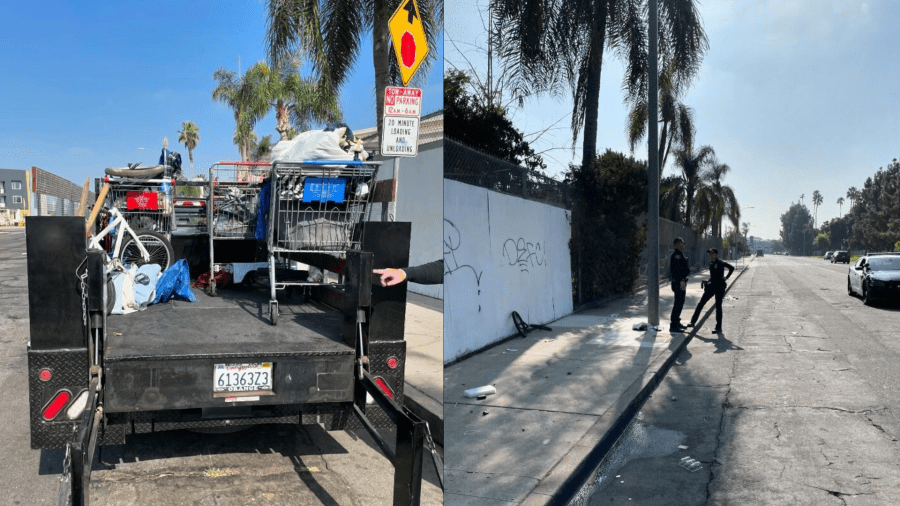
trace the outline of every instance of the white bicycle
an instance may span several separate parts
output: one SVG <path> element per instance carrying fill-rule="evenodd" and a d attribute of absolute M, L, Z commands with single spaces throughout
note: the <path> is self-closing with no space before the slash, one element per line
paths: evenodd
<path fill-rule="evenodd" d="M 111 247 L 109 261 L 118 260 L 120 265 L 135 264 L 139 266 L 154 263 L 159 265 L 163 271 L 173 263 L 174 252 L 170 242 L 164 235 L 150 230 L 133 230 L 128 224 L 124 216 L 113 206 L 106 211 L 109 216 L 109 224 L 89 240 L 90 248 L 105 250 L 103 243 L 104 239 L 112 233 L 113 242 Z M 113 309 L 115 297 L 107 296 L 106 313 L 109 314 Z M 115 293 L 112 276 L 107 276 L 107 294 Z"/>
<path fill-rule="evenodd" d="M 150 230 L 133 230 L 128 224 L 125 218 L 117 208 L 113 207 L 107 211 L 110 219 L 109 224 L 98 233 L 90 239 L 90 248 L 104 249 L 102 241 L 112 232 L 113 243 L 110 251 L 112 258 L 119 259 L 123 264 L 135 264 L 139 266 L 152 263 L 160 265 L 163 271 L 173 263 L 174 252 L 170 242 L 163 234 Z"/>

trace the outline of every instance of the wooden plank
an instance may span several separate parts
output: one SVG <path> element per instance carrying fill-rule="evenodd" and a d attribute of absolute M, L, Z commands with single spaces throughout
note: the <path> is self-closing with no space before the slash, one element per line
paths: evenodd
<path fill-rule="evenodd" d="M 89 186 L 90 178 L 86 178 L 86 179 L 82 188 L 77 214 L 79 216 L 84 216 L 86 211 L 87 201 L 89 193 Z"/>
<path fill-rule="evenodd" d="M 99 195 L 98 195 L 96 199 L 91 213 L 86 223 L 86 234 L 90 234 L 92 226 L 96 220 L 103 203 L 110 188 L 109 183 L 104 183 Z"/>

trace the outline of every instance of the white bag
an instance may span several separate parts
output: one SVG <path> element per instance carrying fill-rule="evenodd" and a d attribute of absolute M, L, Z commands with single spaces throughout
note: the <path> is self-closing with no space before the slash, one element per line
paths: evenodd
<path fill-rule="evenodd" d="M 269 157 L 269 161 L 283 161 L 298 162 L 308 160 L 340 160 L 345 161 L 353 159 L 356 152 L 360 153 L 360 160 L 366 160 L 369 154 L 362 149 L 361 141 L 353 140 L 348 141 L 345 137 L 346 128 L 342 127 L 330 131 L 314 130 L 301 133 L 293 139 L 279 141 L 273 148 Z M 330 169 L 339 168 L 338 166 L 323 166 Z"/>

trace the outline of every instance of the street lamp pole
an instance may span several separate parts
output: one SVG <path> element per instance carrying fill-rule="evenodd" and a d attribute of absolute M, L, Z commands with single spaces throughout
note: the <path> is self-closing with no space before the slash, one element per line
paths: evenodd
<path fill-rule="evenodd" d="M 655 326 L 659 325 L 659 188 L 658 131 L 658 71 L 657 67 L 658 21 L 657 0 L 649 0 L 649 48 L 648 61 L 649 65 L 648 108 L 649 115 L 648 122 L 648 250 L 648 268 L 647 272 L 648 286 L 648 324 Z"/>

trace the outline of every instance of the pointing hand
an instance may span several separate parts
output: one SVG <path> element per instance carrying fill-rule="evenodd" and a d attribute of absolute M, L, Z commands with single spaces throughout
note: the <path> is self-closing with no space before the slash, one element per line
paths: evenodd
<path fill-rule="evenodd" d="M 393 286 L 403 282 L 406 278 L 406 273 L 401 269 L 386 268 L 386 269 L 374 269 L 372 273 L 380 275 L 381 285 L 385 287 L 389 286 Z"/>

